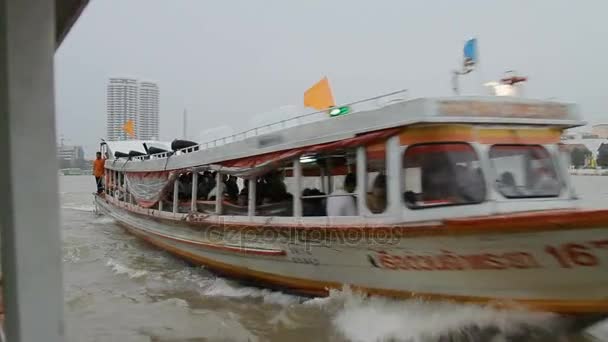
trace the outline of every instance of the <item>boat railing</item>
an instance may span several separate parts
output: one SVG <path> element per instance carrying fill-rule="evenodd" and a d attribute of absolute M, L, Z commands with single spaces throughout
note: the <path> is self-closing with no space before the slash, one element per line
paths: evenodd
<path fill-rule="evenodd" d="M 165 152 L 142 156 L 133 157 L 132 160 L 164 159 L 176 154 L 176 155 L 198 151 L 221 146 L 230 143 L 241 141 L 253 137 L 277 131 L 283 129 L 330 118 L 328 115 L 328 110 L 323 110 L 304 114 L 253 128 L 245 131 L 220 138 L 196 145 L 170 152 Z M 382 99 L 385 99 L 395 95 L 405 93 L 407 89 L 400 90 L 361 100 L 335 107 L 349 107 Z M 406 100 L 403 98 L 395 98 L 382 104 L 378 103 L 377 106 L 385 105 L 389 103 L 400 102 Z"/>

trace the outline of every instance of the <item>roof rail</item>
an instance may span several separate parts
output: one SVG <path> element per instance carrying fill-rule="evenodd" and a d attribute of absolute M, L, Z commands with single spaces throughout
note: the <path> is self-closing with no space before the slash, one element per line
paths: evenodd
<path fill-rule="evenodd" d="M 221 146 L 226 144 L 244 140 L 248 138 L 276 131 L 276 130 L 291 127 L 290 124 L 300 125 L 304 123 L 317 121 L 328 118 L 327 114 L 327 110 L 324 110 L 300 115 L 287 119 L 260 126 L 228 136 L 216 139 L 197 145 L 177 150 L 174 152 L 189 153 L 199 150 L 204 150 L 215 147 Z M 338 107 L 351 106 L 376 100 L 407 92 L 407 89 L 400 90 L 349 103 L 340 106 Z M 173 152 L 163 152 L 150 155 L 133 157 L 132 160 L 161 159 L 167 158 L 175 153 Z M 389 101 L 388 103 L 404 101 L 400 98 Z"/>

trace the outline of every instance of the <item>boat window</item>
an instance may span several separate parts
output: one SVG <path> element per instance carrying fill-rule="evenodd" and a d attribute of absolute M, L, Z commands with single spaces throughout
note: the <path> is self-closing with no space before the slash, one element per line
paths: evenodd
<path fill-rule="evenodd" d="M 382 213 L 386 210 L 387 204 L 387 189 L 385 147 L 387 141 L 382 141 L 375 144 L 370 145 L 366 147 L 366 167 L 367 171 L 366 176 L 366 203 L 369 210 L 374 214 Z"/>
<path fill-rule="evenodd" d="M 539 145 L 495 145 L 490 148 L 490 159 L 496 175 L 496 182 L 498 191 L 507 198 L 538 197 L 554 197 L 559 195 L 562 187 L 550 154 L 545 148 Z"/>
<path fill-rule="evenodd" d="M 247 181 L 233 175 L 222 174 L 223 191 L 222 192 L 222 211 L 224 215 L 247 215 L 247 185 Z M 199 210 L 206 212 L 215 213 L 215 202 L 217 195 L 216 172 L 204 171 L 198 178 L 198 193 L 197 198 L 199 199 L 198 204 Z"/>
<path fill-rule="evenodd" d="M 465 143 L 434 143 L 414 145 L 407 148 L 404 154 L 403 162 L 404 188 L 403 192 L 406 205 L 411 208 L 423 208 L 444 205 L 472 204 L 482 202 L 486 195 L 485 183 L 477 154 L 471 146 Z"/>
<path fill-rule="evenodd" d="M 341 150 L 318 154 L 309 154 L 299 157 L 302 169 L 302 216 L 357 216 L 355 196 L 356 178 L 355 174 L 356 164 L 356 150 Z"/>

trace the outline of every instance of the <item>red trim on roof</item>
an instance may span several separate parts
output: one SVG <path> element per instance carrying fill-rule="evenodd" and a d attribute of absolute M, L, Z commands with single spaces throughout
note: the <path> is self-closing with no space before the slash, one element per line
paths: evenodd
<path fill-rule="evenodd" d="M 268 163 L 278 163 L 295 157 L 301 155 L 309 153 L 318 153 L 327 151 L 354 147 L 369 144 L 378 140 L 397 134 L 402 128 L 393 128 L 359 135 L 354 137 L 333 142 L 308 146 L 264 154 L 243 158 L 221 162 L 222 166 L 228 167 L 247 168 L 253 168 Z"/>

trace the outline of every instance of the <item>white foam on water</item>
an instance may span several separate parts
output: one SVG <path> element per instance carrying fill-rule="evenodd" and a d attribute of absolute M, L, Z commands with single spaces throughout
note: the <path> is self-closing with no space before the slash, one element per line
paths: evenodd
<path fill-rule="evenodd" d="M 63 260 L 64 262 L 75 263 L 79 262 L 81 259 L 81 254 L 80 247 L 70 247 L 67 246 L 63 247 Z"/>
<path fill-rule="evenodd" d="M 551 314 L 520 311 L 507 311 L 472 305 L 465 305 L 443 302 L 425 302 L 418 300 L 398 300 L 376 297 L 365 297 L 346 288 L 341 291 L 331 291 L 329 297 L 310 299 L 303 304 L 318 306 L 327 310 L 332 317 L 332 323 L 335 329 L 350 341 L 408 341 L 435 340 L 443 336 L 455 333 L 465 333 L 468 328 L 494 328 L 503 333 L 516 333 L 525 327 L 533 327 L 549 331 L 555 321 L 556 316 Z"/>
<path fill-rule="evenodd" d="M 587 332 L 590 335 L 602 341 L 608 341 L 608 320 L 607 320 L 596 324 L 588 329 Z"/>
<path fill-rule="evenodd" d="M 118 275 L 123 274 L 129 275 L 127 276 L 132 279 L 139 278 L 146 276 L 149 272 L 145 270 L 139 270 L 133 269 L 121 264 L 116 261 L 112 259 L 109 259 L 105 265 L 111 267 L 114 273 Z"/>
<path fill-rule="evenodd" d="M 90 212 L 94 212 L 95 210 L 95 206 L 93 205 L 84 205 L 70 204 L 66 204 L 61 206 L 62 209 L 66 209 L 79 211 Z"/>
<path fill-rule="evenodd" d="M 154 303 L 153 306 L 163 306 L 167 305 L 172 306 L 183 308 L 189 308 L 189 306 L 188 302 L 182 299 L 176 298 L 168 298 L 168 299 Z"/>
<path fill-rule="evenodd" d="M 300 297 L 266 289 L 261 289 L 233 284 L 222 278 L 207 278 L 198 283 L 202 290 L 202 294 L 213 297 L 213 296 L 235 298 L 261 298 L 264 303 L 283 305 L 285 306 L 299 302 L 301 298 Z"/>
<path fill-rule="evenodd" d="M 110 224 L 115 223 L 115 219 L 111 218 L 113 217 L 105 216 L 99 216 L 101 217 L 97 217 L 94 221 L 94 223 L 101 224 Z"/>

